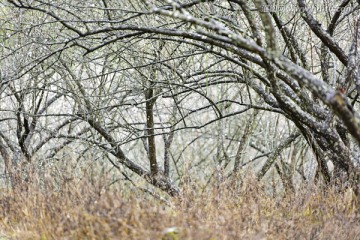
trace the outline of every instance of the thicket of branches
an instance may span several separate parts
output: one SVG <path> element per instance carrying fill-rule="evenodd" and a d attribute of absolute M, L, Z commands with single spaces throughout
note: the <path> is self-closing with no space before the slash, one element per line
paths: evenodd
<path fill-rule="evenodd" d="M 7 0 L 2 2 L 0 35 L 1 51 L 0 153 L 4 163 L 6 175 L 13 185 L 19 172 L 29 165 L 46 168 L 58 161 L 65 166 L 71 158 L 84 163 L 91 158 L 108 164 L 109 169 L 115 169 L 127 180 L 140 178 L 172 195 L 179 195 L 178 186 L 195 178 L 207 181 L 214 179 L 219 182 L 228 177 L 240 177 L 244 168 L 248 167 L 256 171 L 259 179 L 271 174 L 278 176 L 285 191 L 294 191 L 299 181 L 318 181 L 327 185 L 350 186 L 359 194 L 359 168 L 360 118 L 358 112 L 358 97 L 360 93 L 359 52 L 360 19 L 358 2 L 349 0 L 315 1 L 223 0 L 114 1 L 110 0 L 70 1 Z"/>

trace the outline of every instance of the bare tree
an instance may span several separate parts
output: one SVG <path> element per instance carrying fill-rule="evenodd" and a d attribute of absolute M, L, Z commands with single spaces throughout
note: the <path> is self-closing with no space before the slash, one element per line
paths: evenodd
<path fill-rule="evenodd" d="M 3 61 L 15 71 L 3 71 L 2 87 L 16 103 L 18 109 L 12 113 L 17 123 L 17 143 L 24 157 L 29 161 L 32 157 L 27 138 L 33 134 L 37 117 L 49 119 L 50 115 L 45 116 L 38 106 L 50 107 L 53 98 L 68 97 L 72 110 L 64 112 L 63 121 L 79 122 L 79 130 L 57 136 L 66 139 L 63 144 L 70 144 L 69 138 L 88 142 L 113 155 L 119 163 L 144 178 L 150 183 L 173 195 L 180 193 L 170 179 L 170 149 L 174 133 L 194 129 L 204 129 L 212 123 L 236 118 L 251 109 L 256 111 L 242 130 L 241 140 L 229 139 L 232 148 L 217 148 L 217 164 L 222 155 L 226 161 L 220 161 L 224 170 L 233 163 L 232 171 L 237 172 L 245 164 L 241 162 L 247 144 L 257 138 L 250 134 L 256 132 L 257 110 L 281 116 L 289 122 L 286 137 L 267 152 L 253 145 L 267 160 L 257 175 L 261 178 L 274 165 L 285 185 L 292 189 L 291 174 L 287 173 L 285 160 L 279 165 L 276 161 L 286 149 L 295 143 L 300 134 L 310 147 L 317 164 L 317 176 L 327 183 L 348 183 L 359 193 L 358 149 L 360 142 L 360 119 L 358 115 L 359 77 L 358 35 L 360 30 L 360 21 L 357 17 L 359 6 L 357 2 L 348 0 L 339 1 L 333 0 L 329 6 L 326 1 L 308 2 L 301 0 L 288 2 L 278 0 L 276 5 L 267 0 L 189 1 L 127 1 L 120 3 L 113 1 L 36 1 L 8 0 L 3 3 L 7 10 L 12 13 L 5 24 L 6 34 L 3 38 Z M 132 160 L 124 147 L 138 141 L 142 142 L 146 153 L 147 160 Z M 29 91 L 29 85 L 19 92 L 20 81 L 26 80 L 32 85 L 31 76 L 37 73 L 46 84 L 35 91 Z M 159 160 L 157 135 L 164 135 L 164 169 Z M 25 105 L 24 92 L 33 94 L 33 107 Z M 42 95 L 54 92 L 52 86 L 62 87 L 52 97 L 42 100 Z M 36 56 L 29 56 L 18 62 L 14 60 L 32 49 Z M 12 18 L 24 25 L 16 29 L 12 27 Z M 54 128 L 58 131 L 69 124 L 64 122 Z M 225 141 L 223 137 L 217 137 L 218 144 Z M 35 19 L 29 22 L 23 21 L 30 16 Z M 174 159 L 173 167 L 178 168 L 178 162 Z M 328 162 L 332 163 L 334 170 L 330 171 Z M 233 157 L 229 157 L 228 151 L 234 151 Z M 218 91 L 224 85 L 227 91 Z M 16 19 L 19 15 L 25 19 Z"/>

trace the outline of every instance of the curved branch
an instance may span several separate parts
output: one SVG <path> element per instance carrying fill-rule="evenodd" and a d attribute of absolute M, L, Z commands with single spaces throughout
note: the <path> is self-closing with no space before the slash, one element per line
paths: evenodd
<path fill-rule="evenodd" d="M 298 2 L 299 8 L 300 6 L 302 16 L 305 21 L 311 29 L 321 40 L 330 50 L 330 51 L 334 53 L 341 62 L 346 66 L 348 62 L 348 58 L 344 51 L 343 50 L 336 42 L 327 31 L 322 28 L 320 23 L 315 19 L 307 8 L 307 7 L 304 0 L 297 0 Z"/>

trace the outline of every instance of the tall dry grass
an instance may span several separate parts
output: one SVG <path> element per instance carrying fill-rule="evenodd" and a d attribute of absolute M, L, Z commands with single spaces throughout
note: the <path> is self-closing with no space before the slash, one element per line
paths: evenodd
<path fill-rule="evenodd" d="M 221 186 L 210 186 L 203 191 L 192 186 L 183 187 L 181 199 L 169 199 L 167 204 L 141 191 L 119 184 L 107 187 L 108 180 L 104 178 L 97 179 L 67 180 L 56 183 L 50 178 L 25 183 L 14 190 L 4 188 L 0 194 L 0 239 L 166 239 L 170 240 L 181 239 L 340 239 L 360 239 L 360 219 L 357 205 L 350 191 L 339 193 L 334 190 L 323 191 L 315 187 L 309 186 L 292 195 L 273 197 L 266 193 L 263 186 L 251 177 L 239 184 L 233 181 L 224 182 Z"/>

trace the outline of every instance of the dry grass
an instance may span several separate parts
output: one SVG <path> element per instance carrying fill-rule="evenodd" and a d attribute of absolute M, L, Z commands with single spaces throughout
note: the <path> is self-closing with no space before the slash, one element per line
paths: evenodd
<path fill-rule="evenodd" d="M 48 180 L 46 185 L 39 187 L 35 184 L 28 184 L 27 189 L 15 191 L 11 190 L 3 190 L 0 197 L 0 239 L 166 239 L 170 240 L 181 239 L 338 239 L 360 239 L 360 220 L 356 205 L 350 192 L 340 194 L 330 190 L 325 194 L 315 188 L 305 190 L 290 196 L 275 198 L 271 197 L 263 191 L 263 187 L 256 181 L 249 179 L 236 188 L 232 182 L 225 183 L 219 188 L 213 187 L 200 194 L 198 190 L 188 187 L 184 189 L 182 199 L 170 199 L 170 206 L 166 205 L 145 193 L 118 186 L 104 191 L 100 179 L 97 187 L 84 180 L 78 182 L 72 181 L 55 186 Z"/>

